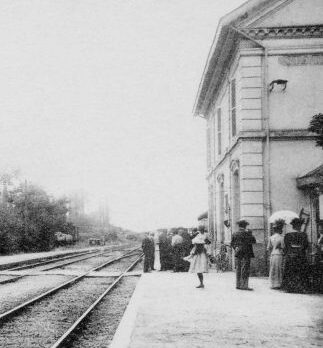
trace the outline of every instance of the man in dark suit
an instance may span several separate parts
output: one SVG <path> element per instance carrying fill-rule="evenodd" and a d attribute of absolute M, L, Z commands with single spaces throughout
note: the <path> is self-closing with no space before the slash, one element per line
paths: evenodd
<path fill-rule="evenodd" d="M 151 258 L 152 260 L 152 242 L 148 232 L 146 233 L 144 238 L 142 242 L 142 248 L 144 255 L 144 272 L 149 272 L 152 263 Z"/>
<path fill-rule="evenodd" d="M 251 231 L 246 228 L 249 224 L 246 220 L 239 220 L 237 223 L 239 227 L 238 232 L 234 233 L 232 237 L 231 245 L 235 252 L 236 262 L 236 288 L 242 290 L 253 290 L 248 287 L 249 276 L 250 272 L 250 261 L 254 256 L 252 244 L 256 243 L 255 237 L 253 236 Z"/>

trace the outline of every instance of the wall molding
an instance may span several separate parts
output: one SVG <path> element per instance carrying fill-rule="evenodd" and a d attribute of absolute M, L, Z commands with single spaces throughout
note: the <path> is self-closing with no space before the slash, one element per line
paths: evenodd
<path fill-rule="evenodd" d="M 241 28 L 240 30 L 246 34 L 254 39 L 258 39 L 258 40 L 270 38 L 278 39 L 295 38 L 319 38 L 323 37 L 323 25 L 317 25 L 297 26 L 275 27 L 269 27 L 247 28 Z"/>

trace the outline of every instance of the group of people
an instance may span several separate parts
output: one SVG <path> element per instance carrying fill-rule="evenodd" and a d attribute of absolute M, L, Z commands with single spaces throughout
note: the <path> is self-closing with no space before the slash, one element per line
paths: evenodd
<path fill-rule="evenodd" d="M 210 254 L 209 249 L 211 242 L 204 226 L 201 226 L 197 229 L 193 230 L 191 236 L 187 232 L 175 230 L 172 234 L 163 233 L 147 235 L 143 241 L 142 246 L 145 255 L 144 262 L 144 273 L 154 269 L 159 270 L 166 270 L 171 269 L 175 272 L 181 271 L 188 271 L 193 273 L 197 273 L 199 284 L 196 288 L 204 288 L 204 283 L 203 274 L 208 272 Z M 306 233 L 301 231 L 301 227 L 303 222 L 300 218 L 294 218 L 290 223 L 293 229 L 283 236 L 282 234 L 285 220 L 276 220 L 273 226 L 273 234 L 269 239 L 267 248 L 270 253 L 270 269 L 269 276 L 270 284 L 272 289 L 284 289 L 289 292 L 305 292 L 308 285 L 307 275 L 308 273 L 306 253 L 309 245 Z M 241 290 L 252 290 L 249 286 L 250 265 L 251 260 L 254 256 L 253 245 L 257 242 L 251 230 L 247 228 L 249 224 L 247 220 L 242 219 L 238 221 L 238 231 L 232 234 L 231 246 L 234 251 L 235 258 L 236 280 L 236 289 Z M 322 246 L 323 244 L 323 234 L 322 236 Z"/>
<path fill-rule="evenodd" d="M 268 249 L 271 252 L 270 257 L 270 270 L 269 277 L 272 289 L 278 289 L 282 288 L 289 292 L 306 292 L 308 285 L 308 264 L 306 254 L 309 244 L 306 233 L 301 231 L 303 220 L 299 218 L 294 218 L 290 223 L 293 229 L 284 236 L 282 236 L 283 228 L 285 224 L 285 220 L 276 220 L 273 226 L 273 235 L 269 238 Z"/>
<path fill-rule="evenodd" d="M 308 285 L 308 266 L 306 254 L 309 245 L 307 236 L 305 232 L 301 232 L 301 228 L 303 223 L 302 219 L 298 218 L 294 218 L 290 223 L 292 227 L 292 231 L 290 231 L 283 236 L 282 234 L 285 221 L 280 219 L 275 221 L 273 225 L 273 234 L 269 239 L 267 248 L 270 253 L 270 265 L 269 278 L 271 289 L 283 289 L 289 292 L 306 292 Z M 250 230 L 247 229 L 248 223 L 245 219 L 238 221 L 239 231 L 233 234 L 231 245 L 235 252 L 236 264 L 236 288 L 242 290 L 252 290 L 248 285 L 250 269 L 250 260 L 254 257 L 253 246 L 256 242 L 255 238 Z"/>
<path fill-rule="evenodd" d="M 149 272 L 152 270 L 161 271 L 172 270 L 175 272 L 188 271 L 189 264 L 183 260 L 189 254 L 192 248 L 191 243 L 192 236 L 184 229 L 173 229 L 168 231 L 147 232 L 142 242 L 142 249 L 144 253 L 144 272 Z"/>
<path fill-rule="evenodd" d="M 196 288 L 204 288 L 203 273 L 208 272 L 209 260 L 209 255 L 208 246 L 211 242 L 204 226 L 199 226 L 199 228 L 192 229 L 191 234 L 187 231 L 183 229 L 177 229 L 171 230 L 168 234 L 166 231 L 146 234 L 142 242 L 142 247 L 144 254 L 144 272 L 149 272 L 152 270 L 160 271 L 167 270 L 172 270 L 175 272 L 188 271 L 192 273 L 197 273 L 199 284 Z"/>

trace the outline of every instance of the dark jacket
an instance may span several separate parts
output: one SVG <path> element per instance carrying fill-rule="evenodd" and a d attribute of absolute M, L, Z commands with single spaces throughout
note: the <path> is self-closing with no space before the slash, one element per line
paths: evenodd
<path fill-rule="evenodd" d="M 256 242 L 255 238 L 250 230 L 239 230 L 239 231 L 233 234 L 231 244 L 232 248 L 234 248 L 235 252 L 235 256 L 240 259 L 245 258 L 253 258 L 254 254 L 252 244 L 255 244 Z"/>
<path fill-rule="evenodd" d="M 149 237 L 145 237 L 142 242 L 142 249 L 145 255 L 148 255 L 152 254 L 153 250 L 153 243 Z"/>
<path fill-rule="evenodd" d="M 306 233 L 302 232 L 290 232 L 286 234 L 284 238 L 285 250 L 284 250 L 287 255 L 292 255 L 301 257 L 305 257 L 306 255 L 306 249 L 309 247 L 308 240 Z"/>

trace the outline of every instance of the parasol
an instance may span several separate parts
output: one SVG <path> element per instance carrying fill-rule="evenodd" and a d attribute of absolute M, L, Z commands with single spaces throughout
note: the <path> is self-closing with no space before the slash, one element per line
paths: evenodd
<path fill-rule="evenodd" d="M 274 223 L 276 220 L 280 219 L 284 220 L 286 224 L 290 224 L 291 221 L 295 218 L 299 218 L 298 214 L 295 213 L 295 212 L 287 210 L 280 210 L 282 211 L 278 211 L 271 215 L 268 221 L 270 222 L 268 223 Z"/>

